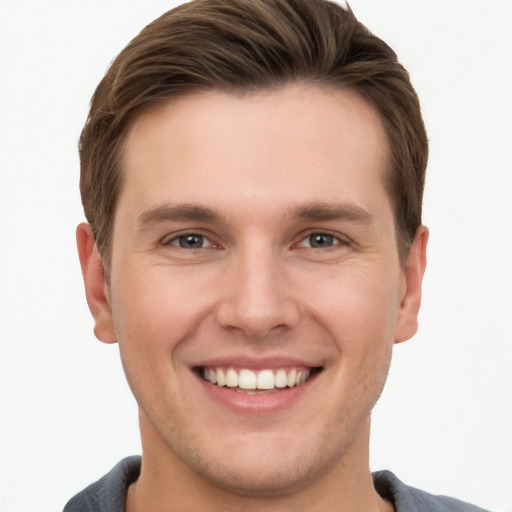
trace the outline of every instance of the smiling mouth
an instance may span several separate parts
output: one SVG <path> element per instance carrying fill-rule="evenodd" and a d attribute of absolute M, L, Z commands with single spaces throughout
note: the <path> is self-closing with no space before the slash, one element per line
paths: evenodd
<path fill-rule="evenodd" d="M 266 369 L 255 371 L 249 369 L 219 368 L 201 367 L 197 369 L 200 377 L 205 381 L 213 385 L 229 388 L 237 392 L 249 394 L 257 394 L 282 391 L 288 389 L 300 386 L 309 380 L 315 375 L 321 371 L 322 367 L 310 368 L 300 367 L 281 369 Z"/>

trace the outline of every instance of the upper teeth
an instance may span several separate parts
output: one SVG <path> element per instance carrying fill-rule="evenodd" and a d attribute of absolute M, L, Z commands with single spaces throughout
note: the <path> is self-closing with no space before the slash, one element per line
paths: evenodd
<path fill-rule="evenodd" d="M 203 368 L 203 378 L 207 381 L 218 386 L 237 387 L 243 389 L 253 389 L 268 390 L 276 388 L 294 387 L 305 382 L 310 376 L 310 369 L 277 369 L 279 370 L 266 369 L 255 372 L 249 369 L 242 369 L 238 371 L 232 368 L 226 370 L 222 369 Z"/>

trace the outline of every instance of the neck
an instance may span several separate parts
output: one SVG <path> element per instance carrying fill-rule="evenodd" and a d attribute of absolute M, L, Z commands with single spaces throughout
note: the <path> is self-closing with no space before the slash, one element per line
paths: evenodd
<path fill-rule="evenodd" d="M 306 483 L 302 482 L 294 488 L 284 489 L 280 492 L 258 494 L 253 491 L 248 494 L 211 481 L 195 472 L 183 461 L 169 453 L 167 448 L 152 442 L 144 442 L 153 436 L 143 436 L 143 460 L 139 480 L 129 487 L 126 505 L 126 512 L 170 512 L 186 510 L 190 512 L 200 512 L 207 510 L 214 512 L 227 512 L 244 510 L 244 512 L 274 512 L 286 510 L 300 510 L 304 512 L 393 512 L 393 506 L 378 495 L 374 488 L 368 462 L 369 426 L 369 418 L 341 461 L 338 461 L 315 479 Z M 142 421 L 141 428 L 144 433 Z"/>

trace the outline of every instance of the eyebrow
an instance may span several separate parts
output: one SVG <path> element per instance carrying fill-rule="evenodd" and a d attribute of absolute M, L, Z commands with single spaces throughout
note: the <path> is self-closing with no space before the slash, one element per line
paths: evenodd
<path fill-rule="evenodd" d="M 140 231 L 152 224 L 156 224 L 162 222 L 176 222 L 185 221 L 208 222 L 212 223 L 219 222 L 225 222 L 225 217 L 220 212 L 205 206 L 193 204 L 169 204 L 165 203 L 148 209 L 141 213 L 138 219 L 137 227 Z M 353 204 L 327 203 L 320 202 L 316 203 L 311 203 L 298 207 L 292 211 L 289 217 L 296 220 L 319 221 L 342 220 L 367 224 L 372 222 L 374 218 L 369 212 Z"/>
<path fill-rule="evenodd" d="M 374 218 L 372 214 L 360 207 L 354 204 L 326 203 L 312 203 L 299 207 L 293 212 L 292 217 L 301 220 L 318 221 L 343 220 L 367 224 L 373 222 Z"/>
<path fill-rule="evenodd" d="M 145 228 L 149 225 L 169 221 L 187 221 L 210 222 L 220 221 L 222 217 L 219 213 L 207 207 L 193 204 L 181 204 L 177 205 L 169 204 L 163 204 L 148 209 L 140 214 L 137 225 L 139 230 Z"/>

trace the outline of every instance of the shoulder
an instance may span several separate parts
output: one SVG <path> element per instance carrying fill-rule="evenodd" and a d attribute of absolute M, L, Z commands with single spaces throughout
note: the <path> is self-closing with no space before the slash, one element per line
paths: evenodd
<path fill-rule="evenodd" d="M 140 455 L 125 458 L 121 461 L 108 473 L 100 479 L 83 490 L 72 498 L 66 505 L 63 512 L 124 512 L 126 495 L 129 485 L 137 479 L 140 473 L 141 461 Z"/>
<path fill-rule="evenodd" d="M 407 486 L 403 483 L 390 471 L 380 471 L 373 474 L 374 484 L 377 491 L 381 496 L 391 501 L 395 506 L 396 512 L 490 512 L 475 506 L 456 499 L 444 496 L 435 496 L 415 488 Z"/>

